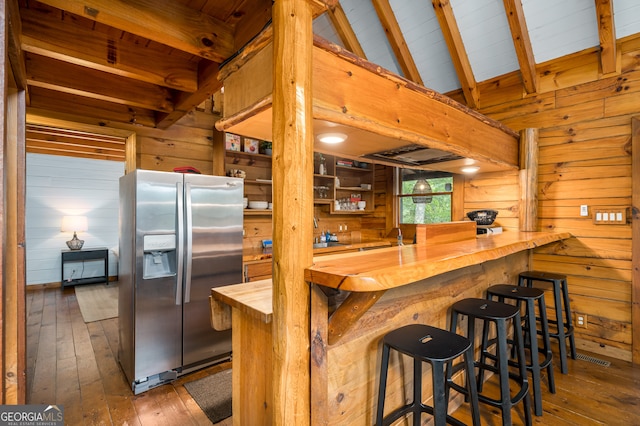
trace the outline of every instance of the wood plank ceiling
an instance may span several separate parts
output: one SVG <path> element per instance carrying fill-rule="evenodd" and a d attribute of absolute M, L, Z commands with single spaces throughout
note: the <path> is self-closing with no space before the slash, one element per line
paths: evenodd
<path fill-rule="evenodd" d="M 166 128 L 217 92 L 222 84 L 217 78 L 219 65 L 237 52 L 270 22 L 272 0 L 175 0 L 169 1 L 125 0 L 7 0 L 19 10 L 20 22 L 11 22 L 21 35 L 12 47 L 11 54 L 22 56 L 26 75 L 28 108 L 43 114 L 62 114 L 94 118 L 98 124 L 127 123 L 150 127 Z M 462 92 L 465 103 L 472 108 L 480 108 L 483 99 L 477 84 L 515 71 L 520 75 L 524 95 L 538 92 L 536 68 L 540 63 L 589 48 L 599 48 L 602 72 L 606 74 L 620 71 L 616 39 L 640 32 L 640 4 L 634 0 L 432 0 L 432 4 L 401 0 L 317 0 L 330 6 L 324 14 L 320 8 L 314 23 L 314 32 L 370 61 L 399 74 L 412 81 L 443 93 Z"/>

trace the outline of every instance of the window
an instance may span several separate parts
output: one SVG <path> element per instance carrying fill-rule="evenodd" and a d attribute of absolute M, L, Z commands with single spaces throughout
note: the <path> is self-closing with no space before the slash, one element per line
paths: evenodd
<path fill-rule="evenodd" d="M 408 169 L 400 169 L 399 175 L 400 187 L 398 192 L 399 212 L 399 224 L 421 224 L 447 222 L 451 221 L 453 177 L 451 173 Z M 416 195 L 414 189 L 419 192 L 421 186 L 425 186 L 428 195 Z"/>

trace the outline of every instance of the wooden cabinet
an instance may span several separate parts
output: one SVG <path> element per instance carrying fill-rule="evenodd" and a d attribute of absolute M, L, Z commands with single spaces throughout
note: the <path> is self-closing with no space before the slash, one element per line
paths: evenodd
<path fill-rule="evenodd" d="M 272 277 L 272 259 L 268 259 L 244 264 L 244 282 L 259 281 L 257 280 L 267 279 Z"/>

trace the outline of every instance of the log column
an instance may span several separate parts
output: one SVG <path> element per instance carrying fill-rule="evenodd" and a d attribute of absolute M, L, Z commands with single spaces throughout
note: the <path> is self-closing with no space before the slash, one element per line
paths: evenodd
<path fill-rule="evenodd" d="M 312 70 L 312 50 L 313 44 L 311 3 L 307 0 L 275 0 L 272 10 L 274 34 L 273 53 L 273 149 L 273 340 L 273 425 L 308 425 L 310 420 L 309 335 L 309 313 L 310 289 L 304 278 L 304 268 L 312 264 L 313 184 Z"/>
<path fill-rule="evenodd" d="M 537 231 L 537 206 L 538 202 L 537 193 L 538 171 L 538 129 L 529 128 L 525 129 L 520 132 L 520 191 L 519 214 L 519 227 L 520 231 Z"/>

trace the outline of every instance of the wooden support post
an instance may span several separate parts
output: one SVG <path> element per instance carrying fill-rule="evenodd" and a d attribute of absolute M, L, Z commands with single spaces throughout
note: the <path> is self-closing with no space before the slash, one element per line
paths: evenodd
<path fill-rule="evenodd" d="M 520 231 L 537 231 L 537 204 L 538 200 L 537 195 L 538 165 L 538 129 L 529 128 L 521 131 L 520 136 L 520 191 L 519 214 L 519 227 Z"/>
<path fill-rule="evenodd" d="M 632 282 L 631 297 L 632 307 L 631 311 L 632 315 L 631 319 L 632 331 L 632 347 L 631 349 L 632 361 L 635 365 L 640 365 L 640 266 L 640 225 L 640 185 L 639 181 L 640 177 L 640 117 L 634 117 L 632 120 L 632 266 Z"/>
<path fill-rule="evenodd" d="M 225 169 L 225 156 L 226 152 L 225 147 L 225 133 L 219 131 L 214 128 L 213 130 L 212 147 L 212 175 L 220 176 L 224 176 L 226 174 Z"/>
<path fill-rule="evenodd" d="M 313 258 L 312 252 L 313 198 L 312 53 L 313 44 L 311 3 L 307 0 L 275 0 L 272 10 L 274 34 L 273 49 L 273 115 L 272 119 L 273 153 L 273 326 L 273 425 L 310 425 L 310 289 L 304 278 L 304 268 L 311 265 Z"/>

